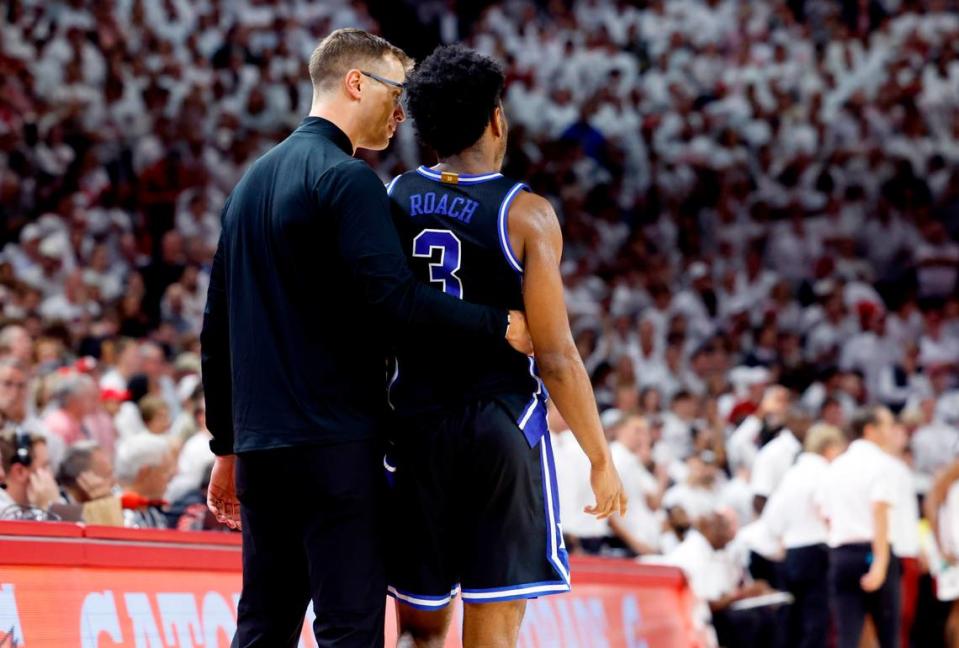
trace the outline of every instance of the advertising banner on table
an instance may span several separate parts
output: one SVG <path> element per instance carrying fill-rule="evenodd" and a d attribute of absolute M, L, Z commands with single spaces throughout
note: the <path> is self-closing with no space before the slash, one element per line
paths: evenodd
<path fill-rule="evenodd" d="M 238 537 L 229 535 L 112 529 L 45 523 L 4 523 L 0 523 L 0 648 L 31 648 L 75 646 L 85 648 L 124 646 L 148 648 L 228 647 L 234 630 L 240 586 Z M 652 648 L 702 645 L 691 618 L 693 600 L 680 573 L 668 567 L 645 566 L 625 561 L 586 559 L 573 561 L 574 585 L 572 593 L 530 601 L 521 633 L 520 647 L 558 646 Z M 396 642 L 393 602 L 388 601 L 387 647 Z M 459 646 L 460 604 L 447 646 Z M 309 629 L 310 610 L 300 646 L 316 646 Z"/>

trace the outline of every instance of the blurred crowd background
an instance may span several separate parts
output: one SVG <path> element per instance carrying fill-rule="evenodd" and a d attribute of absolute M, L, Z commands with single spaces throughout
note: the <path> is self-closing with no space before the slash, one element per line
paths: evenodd
<path fill-rule="evenodd" d="M 945 528 L 959 517 L 956 462 L 959 444 L 959 8 L 954 0 L 769 0 L 382 2 L 280 0 L 9 0 L 0 15 L 0 407 L 8 433 L 0 438 L 5 516 L 108 520 L 133 526 L 218 527 L 202 505 L 211 462 L 199 375 L 198 338 L 222 202 L 251 161 L 289 133 L 308 112 L 312 93 L 305 63 L 317 42 L 334 28 L 356 26 L 382 34 L 417 57 L 439 43 L 462 42 L 502 61 L 508 76 L 505 104 L 511 127 L 505 174 L 525 180 L 554 204 L 566 235 L 563 270 L 572 325 L 634 506 L 630 518 L 601 524 L 580 515 L 584 469 L 555 415 L 553 424 L 568 545 L 576 551 L 615 555 L 670 555 L 693 528 L 714 539 L 731 564 L 727 580 L 693 585 L 706 600 L 740 590 L 745 570 L 777 557 L 776 541 L 762 525 L 762 511 L 814 425 L 844 428 L 858 407 L 881 403 L 894 414 L 899 435 L 887 450 L 907 467 L 897 553 L 919 559 L 925 574 L 939 569 L 920 548 L 937 538 L 946 565 L 959 551 L 959 534 Z M 385 153 L 360 153 L 385 180 L 428 160 L 406 124 Z M 928 589 L 920 612 L 941 642 L 942 609 Z"/>

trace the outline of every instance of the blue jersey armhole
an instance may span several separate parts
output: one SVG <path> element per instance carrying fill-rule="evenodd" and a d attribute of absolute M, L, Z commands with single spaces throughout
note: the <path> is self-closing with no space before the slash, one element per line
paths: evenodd
<path fill-rule="evenodd" d="M 393 190 L 397 182 L 400 178 L 402 174 L 395 177 L 386 185 L 386 189 L 388 196 L 392 196 Z"/>
<path fill-rule="evenodd" d="M 523 266 L 516 257 L 512 249 L 508 232 L 508 214 L 510 205 L 520 190 L 529 190 L 529 186 L 521 182 L 514 185 L 505 196 L 499 209 L 497 223 L 498 236 L 501 249 L 509 265 L 517 272 L 521 274 L 524 272 Z"/>

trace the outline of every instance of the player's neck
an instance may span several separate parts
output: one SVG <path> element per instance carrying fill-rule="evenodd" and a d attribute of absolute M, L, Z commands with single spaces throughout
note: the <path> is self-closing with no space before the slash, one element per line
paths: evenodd
<path fill-rule="evenodd" d="M 480 175 L 499 172 L 501 168 L 501 163 L 497 163 L 496 156 L 487 154 L 481 151 L 474 151 L 470 150 L 456 155 L 441 159 L 435 168 L 440 171 L 445 171 L 463 175 Z"/>

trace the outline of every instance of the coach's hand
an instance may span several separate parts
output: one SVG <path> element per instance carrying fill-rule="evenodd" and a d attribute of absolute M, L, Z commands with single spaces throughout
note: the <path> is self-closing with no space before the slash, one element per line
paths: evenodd
<path fill-rule="evenodd" d="M 528 329 L 525 315 L 522 311 L 511 310 L 509 313 L 509 322 L 505 336 L 506 340 L 515 350 L 528 356 L 533 355 L 533 344 Z"/>
<path fill-rule="evenodd" d="M 618 474 L 611 460 L 607 460 L 602 463 L 592 465 L 590 477 L 591 485 L 596 501 L 596 505 L 584 507 L 584 512 L 595 516 L 600 520 L 605 519 L 616 513 L 625 517 L 627 510 L 627 497 L 624 491 Z"/>
<path fill-rule="evenodd" d="M 232 529 L 241 529 L 240 505 L 236 494 L 235 481 L 235 455 L 216 456 L 209 486 L 207 501 L 208 507 L 219 522 L 225 524 Z"/>

